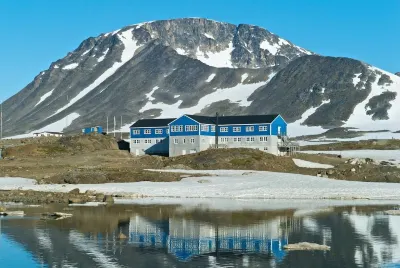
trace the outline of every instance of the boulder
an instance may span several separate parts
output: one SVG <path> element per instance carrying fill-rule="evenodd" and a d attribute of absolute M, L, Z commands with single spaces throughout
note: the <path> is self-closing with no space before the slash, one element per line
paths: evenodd
<path fill-rule="evenodd" d="M 92 190 L 88 190 L 84 193 L 87 195 L 92 196 L 96 195 L 96 191 Z"/>
<path fill-rule="evenodd" d="M 99 202 L 103 202 L 105 198 L 105 195 L 101 193 L 97 193 L 96 195 L 95 193 L 96 201 Z"/>
<path fill-rule="evenodd" d="M 352 167 L 351 172 L 356 172 L 356 170 L 357 169 L 353 168 Z"/>
<path fill-rule="evenodd" d="M 103 202 L 111 204 L 114 203 L 114 198 L 110 195 L 105 195 L 103 201 Z"/>
<path fill-rule="evenodd" d="M 69 204 L 80 204 L 85 202 L 80 198 L 69 198 L 68 201 Z"/>
<path fill-rule="evenodd" d="M 68 192 L 71 194 L 80 194 L 80 190 L 77 188 L 74 189 Z"/>

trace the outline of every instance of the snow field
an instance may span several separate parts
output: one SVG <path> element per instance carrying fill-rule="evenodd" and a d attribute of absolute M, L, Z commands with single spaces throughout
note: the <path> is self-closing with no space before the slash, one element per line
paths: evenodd
<path fill-rule="evenodd" d="M 312 162 L 299 159 L 293 159 L 293 161 L 298 167 L 309 168 L 319 168 L 326 169 L 333 168 L 334 166 L 326 164 L 323 164 Z"/>
<path fill-rule="evenodd" d="M 336 180 L 304 175 L 254 171 L 220 170 L 207 170 L 203 171 L 195 170 L 151 170 L 157 172 L 175 172 L 189 174 L 204 174 L 204 177 L 185 178 L 178 182 L 145 182 L 96 184 L 58 185 L 33 185 L 33 181 L 24 181 L 5 178 L 0 179 L 0 190 L 7 190 L 15 189 L 44 191 L 67 192 L 75 188 L 79 188 L 83 192 L 87 190 L 92 190 L 109 194 L 121 194 L 138 196 L 159 197 L 205 198 L 252 199 L 349 199 L 400 200 L 400 184 L 359 182 Z"/>
<path fill-rule="evenodd" d="M 44 101 L 49 97 L 51 96 L 54 90 L 53 88 L 52 90 L 46 93 L 42 96 L 41 97 L 37 104 L 36 103 L 35 107 L 37 106 Z"/>

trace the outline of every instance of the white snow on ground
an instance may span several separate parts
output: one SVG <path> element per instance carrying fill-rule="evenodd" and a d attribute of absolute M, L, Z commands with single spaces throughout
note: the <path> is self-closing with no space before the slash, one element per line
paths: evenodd
<path fill-rule="evenodd" d="M 32 185 L 32 183 L 16 182 L 13 186 L 10 178 L 0 179 L 0 190 L 19 189 L 26 190 L 66 192 L 78 187 L 81 191 L 92 190 L 109 194 L 123 194 L 144 195 L 150 197 L 171 197 L 194 198 L 268 199 L 352 199 L 356 198 L 382 200 L 400 200 L 400 184 L 388 183 L 375 183 L 337 180 L 303 175 L 257 171 L 219 170 L 153 170 L 157 172 L 176 172 L 188 174 L 205 174 L 204 177 L 185 178 L 178 182 L 146 182 L 95 184 L 59 185 Z M 203 183 L 198 182 L 203 179 Z"/>
<path fill-rule="evenodd" d="M 233 68 L 232 62 L 231 59 L 231 53 L 233 50 L 233 44 L 234 43 L 230 42 L 228 48 L 219 52 L 206 52 L 200 51 L 200 49 L 198 46 L 196 54 L 196 58 L 207 65 L 219 68 L 226 67 Z"/>
<path fill-rule="evenodd" d="M 249 75 L 246 73 L 242 75 L 241 78 L 241 83 L 242 83 L 247 79 Z"/>
<path fill-rule="evenodd" d="M 204 33 L 204 34 L 207 38 L 215 40 L 215 38 L 211 35 L 207 33 Z"/>
<path fill-rule="evenodd" d="M 187 55 L 187 53 L 184 49 L 180 48 L 177 48 L 176 50 L 178 54 L 183 55 Z"/>
<path fill-rule="evenodd" d="M 317 126 L 318 127 L 313 127 L 302 125 L 307 118 L 313 114 L 322 106 L 331 102 L 328 99 L 327 101 L 323 101 L 320 106 L 311 108 L 302 114 L 301 119 L 298 120 L 292 123 L 288 124 L 288 134 L 295 133 L 297 137 L 298 136 L 303 135 L 308 135 L 319 134 L 325 132 L 326 130 L 321 127 Z"/>
<path fill-rule="evenodd" d="M 104 52 L 102 56 L 98 58 L 98 62 L 102 62 L 105 58 L 107 55 L 109 51 L 109 48 L 107 48 Z"/>
<path fill-rule="evenodd" d="M 299 159 L 293 159 L 293 161 L 298 167 L 309 168 L 319 168 L 326 169 L 333 168 L 333 166 L 331 165 L 317 163 L 303 160 Z"/>
<path fill-rule="evenodd" d="M 260 48 L 266 50 L 268 50 L 272 55 L 276 55 L 279 50 L 281 47 L 282 46 L 278 43 L 279 44 L 271 44 L 268 40 L 264 40 L 264 41 L 260 43 Z"/>
<path fill-rule="evenodd" d="M 301 47 L 295 45 L 296 48 L 299 49 L 299 50 L 307 55 L 312 55 L 313 53 Z"/>
<path fill-rule="evenodd" d="M 302 151 L 302 153 L 315 154 L 320 154 L 318 153 L 327 154 L 342 155 L 342 157 L 347 158 L 369 158 L 380 161 L 387 161 L 400 165 L 400 150 L 344 150 L 342 151 Z"/>
<path fill-rule="evenodd" d="M 368 140 L 374 140 L 372 139 L 379 140 L 380 140 L 400 139 L 400 133 L 395 133 L 388 131 L 386 132 L 370 132 L 362 134 L 358 137 L 352 138 L 331 138 L 321 137 L 321 138 L 304 141 L 298 141 L 300 144 L 300 146 L 313 145 L 325 144 L 329 144 L 341 142 L 353 141 Z"/>
<path fill-rule="evenodd" d="M 54 68 L 56 69 L 60 67 L 58 65 L 54 65 L 53 69 Z"/>
<path fill-rule="evenodd" d="M 212 74 L 207 78 L 208 79 L 204 81 L 207 82 L 207 83 L 212 81 L 216 75 L 215 73 Z"/>
<path fill-rule="evenodd" d="M 376 79 L 374 83 L 372 83 L 372 89 L 370 95 L 362 102 L 356 106 L 352 114 L 343 127 L 353 127 L 357 128 L 361 130 L 390 130 L 395 131 L 399 130 L 400 122 L 400 77 L 382 70 L 372 67 L 368 68 L 373 71 L 378 71 L 389 76 L 393 83 L 389 85 L 378 85 L 380 75 L 377 75 Z M 377 96 L 381 94 L 386 91 L 397 92 L 397 96 L 395 100 L 391 101 L 392 107 L 388 110 L 389 120 L 377 120 L 373 121 L 370 115 L 366 114 L 365 106 L 369 101 L 372 97 Z"/>
<path fill-rule="evenodd" d="M 33 137 L 33 133 L 41 132 L 46 131 L 61 132 L 67 127 L 76 119 L 80 116 L 78 113 L 74 112 L 63 118 L 44 127 L 30 132 L 30 133 L 19 135 L 8 137 L 5 138 L 9 139 L 13 139 L 26 138 Z"/>
<path fill-rule="evenodd" d="M 71 70 L 76 68 L 80 65 L 77 63 L 74 63 L 67 65 L 62 68 L 64 70 Z"/>
<path fill-rule="evenodd" d="M 356 76 L 354 77 L 353 78 L 353 82 L 354 86 L 358 86 L 357 85 L 361 80 L 361 78 L 360 78 L 362 74 L 363 73 L 358 73 L 354 75 Z"/>
<path fill-rule="evenodd" d="M 174 98 L 179 98 L 181 96 L 179 95 L 174 95 Z"/>
<path fill-rule="evenodd" d="M 37 104 L 36 103 L 35 107 L 37 106 L 44 101 L 49 97 L 51 96 L 54 90 L 53 88 L 52 90 L 46 93 L 42 96 L 41 97 Z"/>
<path fill-rule="evenodd" d="M 112 75 L 122 66 L 131 59 L 132 59 L 136 51 L 139 47 L 141 46 L 137 45 L 137 41 L 133 40 L 132 30 L 128 30 L 118 34 L 118 38 L 121 40 L 125 47 L 122 53 L 120 62 L 115 62 L 113 66 L 107 70 L 101 75 L 90 85 L 84 89 L 76 96 L 70 100 L 68 104 L 56 111 L 53 115 L 57 114 L 70 106 L 75 103 L 88 94 L 102 83 L 108 78 Z"/>

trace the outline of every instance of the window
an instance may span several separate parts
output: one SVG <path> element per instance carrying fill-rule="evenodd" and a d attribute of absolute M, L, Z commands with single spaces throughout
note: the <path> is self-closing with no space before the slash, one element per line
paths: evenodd
<path fill-rule="evenodd" d="M 214 125 L 212 126 L 211 127 L 211 132 L 215 132 L 216 129 Z"/>
<path fill-rule="evenodd" d="M 234 142 L 237 142 L 237 138 L 234 138 Z"/>
<path fill-rule="evenodd" d="M 155 134 L 163 134 L 163 129 L 156 129 L 155 132 Z"/>
<path fill-rule="evenodd" d="M 229 138 L 222 137 L 221 139 L 220 137 L 220 142 L 225 143 L 223 142 L 228 142 L 229 140 Z"/>
<path fill-rule="evenodd" d="M 169 134 L 169 129 L 166 129 L 166 134 Z"/>
<path fill-rule="evenodd" d="M 198 131 L 198 126 L 196 125 L 186 125 L 185 127 L 185 131 L 187 132 Z"/>
<path fill-rule="evenodd" d="M 201 128 L 202 131 L 208 132 L 209 130 L 209 126 L 207 125 L 202 125 Z"/>
<path fill-rule="evenodd" d="M 269 137 L 264 136 L 266 137 L 260 137 L 260 141 L 262 142 L 266 142 L 268 138 Z"/>
<path fill-rule="evenodd" d="M 246 128 L 246 132 L 254 132 L 254 126 L 247 126 Z"/>
<path fill-rule="evenodd" d="M 220 132 L 228 132 L 228 127 L 220 127 Z"/>
<path fill-rule="evenodd" d="M 254 142 L 255 140 L 254 136 L 253 138 L 252 136 L 250 139 L 251 142 Z"/>
<path fill-rule="evenodd" d="M 182 132 L 183 130 L 183 126 L 181 125 L 173 125 L 175 126 L 171 126 L 171 132 Z"/>
<path fill-rule="evenodd" d="M 268 147 L 264 147 L 264 150 L 267 151 L 268 151 Z"/>
<path fill-rule="evenodd" d="M 139 135 L 140 134 L 140 130 L 132 130 L 133 135 Z"/>
<path fill-rule="evenodd" d="M 247 137 L 246 140 L 248 142 L 254 142 L 255 140 L 255 138 L 253 137 Z"/>
<path fill-rule="evenodd" d="M 145 129 L 144 132 L 144 134 L 151 134 L 151 129 Z"/>
<path fill-rule="evenodd" d="M 241 132 L 241 127 L 233 127 L 233 132 Z"/>
<path fill-rule="evenodd" d="M 238 140 L 236 141 L 241 142 L 242 140 L 242 138 L 240 137 L 236 139 Z"/>
<path fill-rule="evenodd" d="M 190 141 L 193 145 L 195 143 L 195 139 L 193 138 L 191 138 Z"/>
<path fill-rule="evenodd" d="M 140 140 L 133 140 L 133 143 L 136 144 L 140 144 Z"/>
<path fill-rule="evenodd" d="M 185 144 L 186 144 L 186 139 L 182 139 L 182 143 Z"/>
<path fill-rule="evenodd" d="M 178 144 L 178 139 L 174 139 L 174 144 Z"/>
<path fill-rule="evenodd" d="M 155 143 L 156 141 L 156 144 L 160 143 L 160 140 L 158 139 L 156 139 Z"/>
<path fill-rule="evenodd" d="M 146 139 L 145 138 L 144 143 L 149 144 L 153 143 L 152 142 L 152 140 L 150 139 Z"/>
<path fill-rule="evenodd" d="M 266 126 L 259 126 L 259 131 L 261 132 L 268 131 L 268 127 Z"/>

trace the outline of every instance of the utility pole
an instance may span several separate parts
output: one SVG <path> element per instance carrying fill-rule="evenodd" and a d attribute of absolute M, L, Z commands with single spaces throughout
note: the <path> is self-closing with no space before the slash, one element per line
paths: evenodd
<path fill-rule="evenodd" d="M 219 147 L 219 131 L 218 133 L 219 127 L 219 115 L 217 111 L 216 116 L 216 120 L 215 135 L 215 148 L 218 149 Z"/>
<path fill-rule="evenodd" d="M 121 132 L 120 130 L 121 134 L 121 141 L 123 137 L 122 128 L 123 121 L 122 118 L 122 114 L 121 117 Z"/>
<path fill-rule="evenodd" d="M 66 127 L 65 128 L 69 127 L 68 126 L 68 115 L 67 113 L 66 120 Z M 69 97 L 67 94 L 67 106 L 69 103 Z"/>
<path fill-rule="evenodd" d="M 107 115 L 107 127 L 106 132 L 108 136 L 109 128 L 109 118 Z"/>
<path fill-rule="evenodd" d="M 116 126 L 116 118 L 114 115 L 114 136 L 115 138 Z"/>

